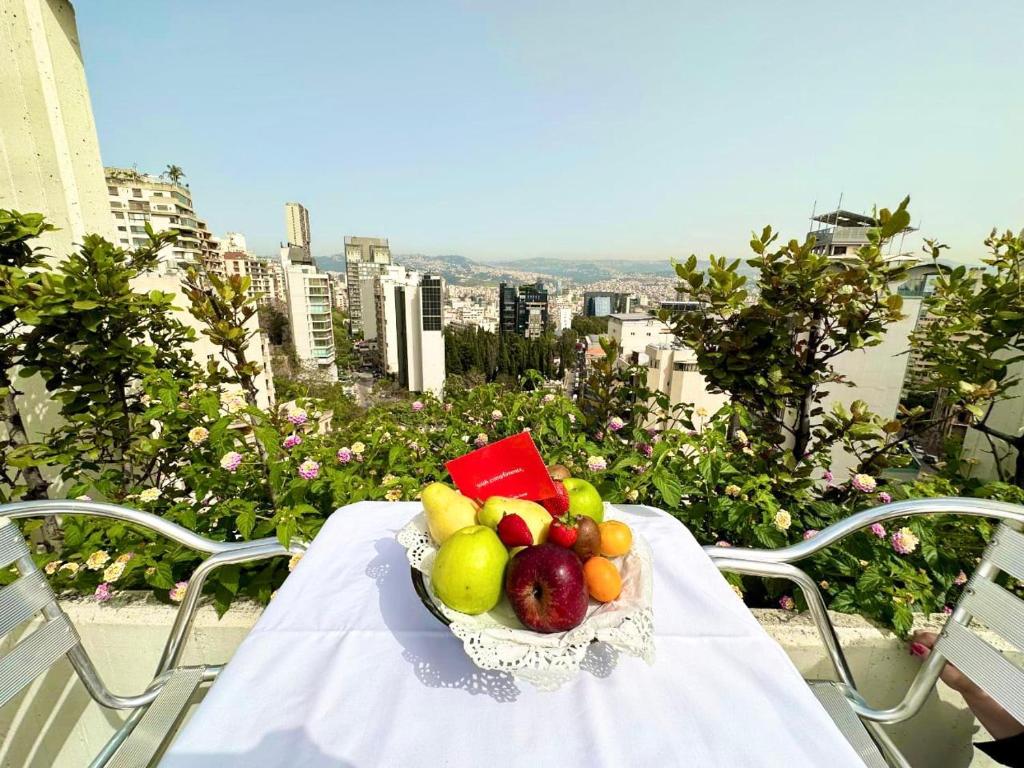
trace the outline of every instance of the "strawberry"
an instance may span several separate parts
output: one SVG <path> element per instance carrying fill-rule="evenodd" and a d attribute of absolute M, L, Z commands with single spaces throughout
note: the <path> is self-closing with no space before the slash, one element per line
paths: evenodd
<path fill-rule="evenodd" d="M 505 514 L 497 525 L 497 534 L 504 545 L 508 547 L 530 546 L 534 543 L 532 534 L 525 520 L 517 514 Z"/>
<path fill-rule="evenodd" d="M 569 497 L 564 485 L 561 481 L 554 481 L 553 484 L 556 492 L 555 496 L 541 500 L 541 503 L 553 517 L 560 517 L 568 511 L 569 507 Z"/>
<path fill-rule="evenodd" d="M 576 541 L 578 536 L 578 530 L 575 524 L 570 524 L 556 518 L 551 524 L 549 529 L 548 540 L 553 543 L 565 548 L 572 548 Z"/>

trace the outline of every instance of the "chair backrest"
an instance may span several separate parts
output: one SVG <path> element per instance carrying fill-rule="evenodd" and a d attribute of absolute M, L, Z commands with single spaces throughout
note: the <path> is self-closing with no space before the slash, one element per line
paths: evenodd
<path fill-rule="evenodd" d="M 72 649 L 80 646 L 80 640 L 70 621 L 60 608 L 55 594 L 43 574 L 34 563 L 23 535 L 13 520 L 0 516 L 0 569 L 13 565 L 20 575 L 14 582 L 0 589 L 0 639 L 40 613 L 45 621 L 19 640 L 13 648 L 0 658 L 0 706 L 4 705 Z"/>
<path fill-rule="evenodd" d="M 1010 643 L 1020 652 L 1024 653 L 1024 601 L 995 582 L 1000 574 L 1024 582 L 1024 534 L 1017 529 L 1020 525 L 1003 523 L 992 538 L 977 569 L 966 585 L 963 596 L 942 631 L 934 649 L 983 689 L 1017 720 L 1024 723 L 1024 669 L 980 637 L 970 625 L 973 619 Z"/>

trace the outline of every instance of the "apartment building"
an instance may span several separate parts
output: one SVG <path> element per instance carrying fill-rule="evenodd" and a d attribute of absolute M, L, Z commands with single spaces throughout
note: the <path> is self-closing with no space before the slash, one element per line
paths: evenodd
<path fill-rule="evenodd" d="M 668 325 L 653 315 L 642 313 L 617 313 L 609 316 L 608 325 L 608 335 L 618 344 L 620 357 L 645 351 L 646 347 L 651 344 L 660 345 L 668 343 L 672 337 L 671 331 Z"/>
<path fill-rule="evenodd" d="M 696 410 L 701 409 L 711 415 L 728 402 L 728 395 L 708 392 L 706 379 L 699 371 L 695 352 L 690 348 L 669 343 L 647 344 L 642 353 L 635 353 L 631 361 L 646 368 L 646 388 L 653 392 L 660 392 L 667 395 L 672 405 L 689 404 Z M 646 426 L 667 426 L 652 419 Z"/>
<path fill-rule="evenodd" d="M 285 246 L 281 248 L 281 266 L 284 279 L 284 296 L 288 307 L 289 323 L 297 357 L 305 364 L 311 366 L 327 381 L 337 381 L 330 286 L 328 275 L 319 272 L 313 259 L 302 246 Z"/>
<path fill-rule="evenodd" d="M 311 236 L 309 214 L 308 209 L 298 202 L 286 202 L 285 207 L 286 244 L 305 250 L 306 254 L 311 256 Z"/>
<path fill-rule="evenodd" d="M 385 272 L 385 267 L 392 264 L 390 249 L 387 238 L 379 238 L 347 236 L 345 242 L 346 275 L 349 312 L 349 329 L 355 333 L 362 333 L 365 339 L 366 330 L 363 323 L 361 289 L 362 282 Z"/>
<path fill-rule="evenodd" d="M 503 333 L 513 333 L 529 338 L 538 338 L 546 331 L 548 322 L 548 293 L 541 281 L 534 284 L 521 285 L 517 288 L 505 283 L 499 283 L 499 331 Z"/>
<path fill-rule="evenodd" d="M 630 294 L 610 291 L 585 291 L 583 301 L 584 317 L 604 317 L 615 313 L 632 314 L 639 305 L 638 298 Z"/>
<path fill-rule="evenodd" d="M 211 234 L 205 221 L 196 215 L 190 189 L 185 185 L 131 169 L 108 167 L 105 171 L 109 207 L 114 226 L 115 244 L 123 248 L 139 248 L 149 243 L 145 228 L 147 223 L 157 232 L 174 229 L 179 233 L 177 241 L 162 248 L 160 252 L 160 274 L 173 274 L 182 272 L 190 266 L 202 264 L 215 272 L 219 271 L 218 241 Z"/>
<path fill-rule="evenodd" d="M 247 294 L 261 304 L 281 303 L 285 302 L 285 293 L 283 267 L 280 263 L 256 257 L 243 251 L 229 250 L 221 250 L 221 257 L 225 276 L 237 275 L 250 278 L 250 283 Z"/>
<path fill-rule="evenodd" d="M 439 275 L 421 275 L 396 265 L 387 265 L 382 274 L 363 279 L 360 289 L 365 340 L 375 341 L 381 372 L 395 376 L 397 383 L 412 392 L 431 392 L 440 396 L 445 382 L 445 350 L 443 330 L 444 281 Z"/>

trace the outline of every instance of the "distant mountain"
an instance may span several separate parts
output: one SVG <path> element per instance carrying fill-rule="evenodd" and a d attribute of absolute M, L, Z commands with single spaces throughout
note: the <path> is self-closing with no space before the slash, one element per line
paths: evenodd
<path fill-rule="evenodd" d="M 669 260 L 626 260 L 616 261 L 594 260 L 577 260 L 546 258 L 528 258 L 521 260 L 496 262 L 492 265 L 497 267 L 528 271 L 581 283 L 588 283 L 623 277 L 671 277 L 674 273 Z"/>
<path fill-rule="evenodd" d="M 416 271 L 441 275 L 451 284 L 471 285 L 540 280 L 563 280 L 584 284 L 621 278 L 670 277 L 674 274 L 670 260 L 624 260 L 620 261 L 544 258 L 532 258 L 491 262 L 480 262 L 457 254 L 433 256 L 421 254 L 396 254 L 392 257 L 396 263 Z M 344 253 L 316 258 L 320 270 L 345 272 Z"/>

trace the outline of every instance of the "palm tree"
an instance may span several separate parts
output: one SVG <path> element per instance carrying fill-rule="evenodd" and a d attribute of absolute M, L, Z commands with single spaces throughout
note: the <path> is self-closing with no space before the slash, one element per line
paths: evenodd
<path fill-rule="evenodd" d="M 166 170 L 162 175 L 167 177 L 172 183 L 177 184 L 185 175 L 183 169 L 179 166 L 172 164 L 166 166 Z"/>

